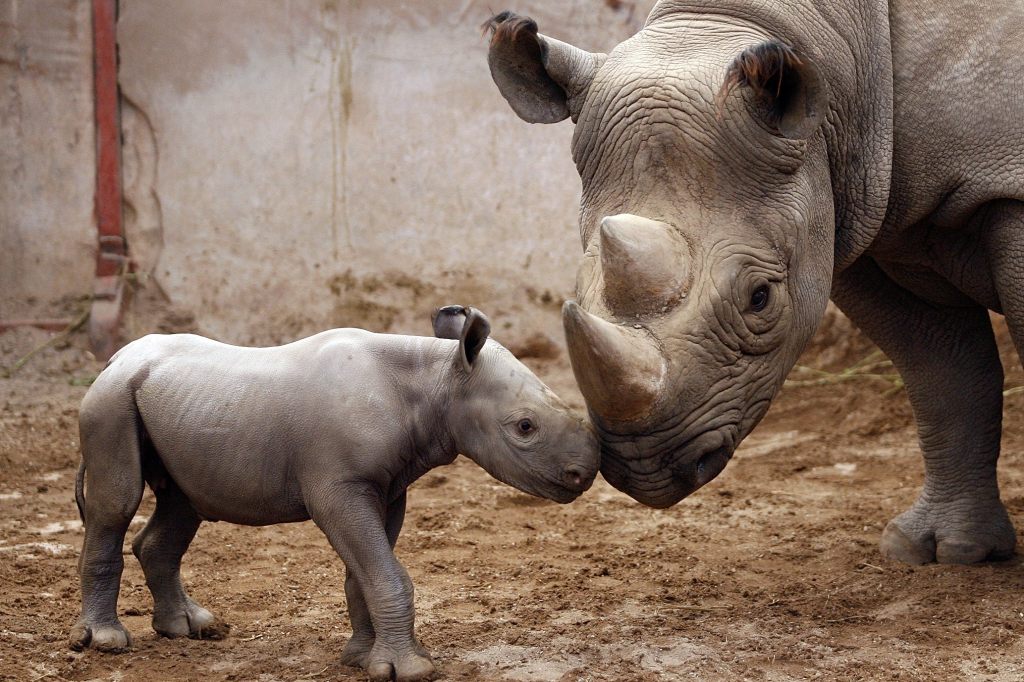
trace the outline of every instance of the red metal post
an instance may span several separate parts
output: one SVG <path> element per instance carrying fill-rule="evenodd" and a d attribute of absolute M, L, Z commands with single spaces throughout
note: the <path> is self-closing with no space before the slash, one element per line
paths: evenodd
<path fill-rule="evenodd" d="M 89 322 L 89 337 L 95 355 L 101 359 L 108 359 L 117 348 L 123 296 L 124 275 L 127 268 L 127 252 L 122 220 L 121 129 L 120 122 L 116 28 L 117 0 L 93 0 L 94 74 L 96 153 L 96 177 L 95 210 L 98 232 L 98 244 L 94 296 Z"/>

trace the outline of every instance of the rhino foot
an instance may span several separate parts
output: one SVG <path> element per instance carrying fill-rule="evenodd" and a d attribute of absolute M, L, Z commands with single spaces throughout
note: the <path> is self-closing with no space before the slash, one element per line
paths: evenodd
<path fill-rule="evenodd" d="M 883 532 L 879 547 L 886 557 L 910 564 L 919 565 L 929 563 L 971 564 L 989 560 L 1002 560 L 1010 558 L 1014 554 L 1016 534 L 1004 507 L 998 500 L 979 501 L 971 499 L 957 499 L 940 503 L 918 500 L 910 509 L 889 522 Z"/>
<path fill-rule="evenodd" d="M 402 652 L 397 652 L 377 642 L 366 658 L 367 662 L 365 668 L 372 682 L 385 682 L 393 679 L 397 682 L 415 682 L 434 679 L 436 672 L 435 666 L 424 650 L 420 647 Z"/>
<path fill-rule="evenodd" d="M 170 638 L 187 636 L 193 639 L 200 639 L 219 640 L 225 638 L 230 630 L 230 626 L 216 618 L 213 614 L 190 599 L 186 599 L 186 603 L 180 608 L 171 610 L 155 609 L 152 624 L 153 628 L 159 635 Z"/>
<path fill-rule="evenodd" d="M 369 654 L 373 648 L 375 641 L 375 637 L 371 636 L 367 637 L 357 635 L 353 635 L 342 651 L 341 658 L 342 665 L 362 668 L 366 668 L 369 658 Z"/>
<path fill-rule="evenodd" d="M 128 632 L 120 622 L 115 620 L 111 623 L 95 623 L 82 619 L 72 629 L 70 634 L 69 643 L 73 650 L 80 651 L 89 648 L 107 653 L 122 653 L 131 649 L 132 641 Z"/>

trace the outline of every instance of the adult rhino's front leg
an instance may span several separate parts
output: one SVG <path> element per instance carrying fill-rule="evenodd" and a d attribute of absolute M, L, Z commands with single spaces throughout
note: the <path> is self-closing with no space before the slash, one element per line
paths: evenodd
<path fill-rule="evenodd" d="M 871 259 L 864 257 L 837 277 L 832 292 L 835 302 L 892 360 L 904 380 L 915 416 L 925 465 L 925 484 L 914 506 L 888 523 L 880 540 L 883 554 L 908 563 L 970 563 L 1012 556 L 1017 537 L 999 496 L 996 471 L 1001 431 L 1003 374 L 987 311 L 980 307 L 946 307 L 929 304 L 893 282 Z"/>

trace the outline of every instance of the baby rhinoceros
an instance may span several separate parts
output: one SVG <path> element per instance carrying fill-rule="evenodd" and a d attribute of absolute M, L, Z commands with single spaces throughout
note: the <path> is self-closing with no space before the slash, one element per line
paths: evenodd
<path fill-rule="evenodd" d="M 149 335 L 126 346 L 113 357 L 85 396 L 80 415 L 82 455 L 75 493 L 86 530 L 81 560 L 82 615 L 70 634 L 72 647 L 117 651 L 130 647 L 130 637 L 116 616 L 124 536 L 141 500 L 145 480 L 156 494 L 156 511 L 131 543 L 154 599 L 152 625 L 160 635 L 206 637 L 225 631 L 221 623 L 189 597 L 180 581 L 180 561 L 203 519 L 262 525 L 313 519 L 346 565 L 345 591 L 354 634 L 343 652 L 343 662 L 365 668 L 373 679 L 421 680 L 434 674 L 434 665 L 414 635 L 413 584 L 392 551 L 404 520 L 407 487 L 431 468 L 450 463 L 462 452 L 498 479 L 523 491 L 566 504 L 591 486 L 599 465 L 598 444 L 589 427 L 505 348 L 488 338 L 489 320 L 476 309 L 448 305 L 434 315 L 435 338 L 371 333 L 356 329 L 334 329 L 281 347 L 239 348 L 193 335 Z"/>

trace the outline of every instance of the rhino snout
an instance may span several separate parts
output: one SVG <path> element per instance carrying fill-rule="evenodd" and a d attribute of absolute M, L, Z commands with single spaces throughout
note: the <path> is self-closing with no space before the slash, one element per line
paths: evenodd
<path fill-rule="evenodd" d="M 697 437 L 678 445 L 638 437 L 628 438 L 619 437 L 603 442 L 601 468 L 602 474 L 610 484 L 643 504 L 656 508 L 668 508 L 710 482 L 722 472 L 733 455 L 738 439 L 731 428 L 720 428 L 707 431 Z"/>
<path fill-rule="evenodd" d="M 597 466 L 588 468 L 581 464 L 574 463 L 567 466 L 562 472 L 561 479 L 563 485 L 570 490 L 577 493 L 585 492 L 592 484 L 596 476 L 597 470 Z"/>
<path fill-rule="evenodd" d="M 574 419 L 575 424 L 568 442 L 562 443 L 561 454 L 554 459 L 557 482 L 560 487 L 573 494 L 573 498 L 589 489 L 595 480 L 600 468 L 600 445 L 596 434 L 591 425 L 582 420 Z"/>

